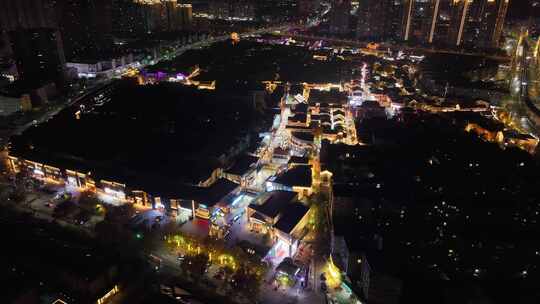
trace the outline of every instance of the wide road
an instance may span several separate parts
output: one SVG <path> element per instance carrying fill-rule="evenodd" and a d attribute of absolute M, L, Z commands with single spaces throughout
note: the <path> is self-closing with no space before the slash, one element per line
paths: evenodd
<path fill-rule="evenodd" d="M 512 81 L 511 93 L 518 93 L 513 95 L 517 100 L 516 108 L 515 110 L 520 117 L 521 125 L 528 131 L 536 134 L 540 134 L 540 76 L 538 73 L 538 69 L 539 63 L 538 59 L 527 52 L 524 52 L 524 54 L 514 59 L 518 61 L 517 68 L 511 78 L 518 81 Z"/>
<path fill-rule="evenodd" d="M 385 43 L 380 43 L 378 50 L 384 51 L 390 49 L 396 51 L 414 51 L 426 53 L 436 53 L 460 55 L 471 56 L 481 56 L 485 58 L 503 62 L 508 62 L 512 59 L 507 56 L 493 55 L 476 52 L 472 52 L 463 50 L 445 49 L 415 46 L 398 45 Z M 352 46 L 360 48 L 366 48 L 369 42 L 355 40 L 334 38 L 322 36 L 310 35 L 291 33 L 283 33 L 283 36 L 300 39 L 319 41 L 323 41 L 331 43 Z"/>

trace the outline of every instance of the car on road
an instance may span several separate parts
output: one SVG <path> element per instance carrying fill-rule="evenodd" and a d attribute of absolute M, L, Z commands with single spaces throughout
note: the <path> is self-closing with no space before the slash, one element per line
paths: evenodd
<path fill-rule="evenodd" d="M 243 212 L 237 215 L 233 218 L 233 222 L 237 222 L 241 217 L 243 214 Z"/>
<path fill-rule="evenodd" d="M 190 304 L 191 302 L 189 300 L 179 296 L 176 296 L 175 298 L 178 303 L 183 304 Z"/>

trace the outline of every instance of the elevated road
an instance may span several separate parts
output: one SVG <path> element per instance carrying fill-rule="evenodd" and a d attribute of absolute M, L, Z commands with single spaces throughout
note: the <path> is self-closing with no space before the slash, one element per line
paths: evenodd
<path fill-rule="evenodd" d="M 434 53 L 449 54 L 469 56 L 481 56 L 485 58 L 503 62 L 508 62 L 512 59 L 507 56 L 494 55 L 477 52 L 472 52 L 463 50 L 445 49 L 416 46 L 410 46 L 395 44 L 380 43 L 378 50 L 380 51 L 384 51 L 389 49 L 395 51 L 413 51 L 425 53 Z M 355 40 L 334 38 L 330 37 L 292 33 L 284 33 L 283 36 L 299 39 L 318 41 L 325 41 L 331 43 L 357 47 L 362 48 L 367 48 L 368 42 Z"/>

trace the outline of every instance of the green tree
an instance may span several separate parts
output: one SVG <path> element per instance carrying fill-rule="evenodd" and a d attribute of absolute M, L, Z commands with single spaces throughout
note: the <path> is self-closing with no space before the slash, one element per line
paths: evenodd
<path fill-rule="evenodd" d="M 26 197 L 26 192 L 24 188 L 22 187 L 15 187 L 14 191 L 11 193 L 10 198 L 11 199 L 15 202 L 18 203 L 25 201 Z"/>
<path fill-rule="evenodd" d="M 178 233 L 179 228 L 177 223 L 173 220 L 166 223 L 161 229 L 163 235 L 174 235 Z"/>
<path fill-rule="evenodd" d="M 10 199 L 11 199 L 17 203 L 19 203 L 25 201 L 27 192 L 26 187 L 27 181 L 28 183 L 29 176 L 28 172 L 25 170 L 20 170 L 15 176 L 15 180 L 14 185 L 15 187 L 13 192 L 10 197 Z"/>
<path fill-rule="evenodd" d="M 105 219 L 110 221 L 122 223 L 127 223 L 135 213 L 135 211 L 134 207 L 130 204 L 123 204 L 125 205 L 117 206 L 107 206 L 107 209 Z"/>
<path fill-rule="evenodd" d="M 59 219 L 64 219 L 71 216 L 75 215 L 79 209 L 77 207 L 72 201 L 66 201 L 61 203 L 56 206 L 53 212 L 53 217 Z"/>
<path fill-rule="evenodd" d="M 229 281 L 231 277 L 234 273 L 234 269 L 227 265 L 223 268 L 224 276 L 224 281 L 227 282 Z"/>
<path fill-rule="evenodd" d="M 79 207 L 83 210 L 92 214 L 97 214 L 98 212 L 97 206 L 100 202 L 96 195 L 93 193 L 89 191 L 81 192 L 78 202 Z"/>
<path fill-rule="evenodd" d="M 242 266 L 237 269 L 233 276 L 233 281 L 232 285 L 234 290 L 245 297 L 249 299 L 255 299 L 258 295 L 261 285 L 262 276 L 257 275 L 257 273 L 247 267 Z"/>
<path fill-rule="evenodd" d="M 207 265 L 209 259 L 207 255 L 203 254 L 199 254 L 192 256 L 186 256 L 184 260 L 181 265 L 181 269 L 186 273 L 190 275 L 194 280 L 199 281 L 202 277 L 206 271 Z"/>

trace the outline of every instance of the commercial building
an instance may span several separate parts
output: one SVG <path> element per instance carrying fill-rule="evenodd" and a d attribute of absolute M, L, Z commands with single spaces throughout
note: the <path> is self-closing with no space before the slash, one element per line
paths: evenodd
<path fill-rule="evenodd" d="M 297 201 L 297 193 L 288 191 L 272 191 L 265 194 L 254 203 L 249 205 L 247 210 L 248 222 L 252 230 L 262 233 L 269 234 L 274 244 L 268 255 L 272 257 L 280 258 L 293 256 L 297 250 L 299 241 L 304 237 L 307 232 L 307 225 L 311 209 Z"/>
<path fill-rule="evenodd" d="M 142 14 L 142 18 L 146 32 L 165 31 L 176 31 L 190 28 L 193 17 L 193 12 L 192 5 L 174 0 L 162 1 L 153 1 L 139 0 L 141 1 L 136 1 Z"/>
<path fill-rule="evenodd" d="M 96 193 L 101 200 L 115 204 L 133 203 L 141 207 L 165 209 L 175 214 L 186 213 L 190 216 L 208 219 L 217 211 L 228 213 L 228 202 L 224 199 L 238 188 L 238 184 L 220 177 L 221 170 L 216 170 L 216 177 L 212 177 L 207 180 L 205 185 L 189 185 L 174 183 L 162 183 L 128 184 L 112 181 L 93 174 L 89 171 L 62 168 L 10 155 L 8 161 L 10 171 L 14 173 L 21 172 L 27 172 L 28 176 L 44 182 L 64 185 L 68 188 L 79 189 Z"/>
<path fill-rule="evenodd" d="M 213 94 L 209 94 L 187 87 L 168 84 L 160 84 L 152 86 L 139 86 L 127 80 L 115 82 L 59 113 L 52 119 L 13 138 L 10 150 L 10 167 L 12 172 L 25 171 L 35 178 L 53 183 L 63 184 L 74 189 L 80 188 L 96 192 L 102 200 L 116 204 L 133 203 L 146 207 L 163 208 L 173 213 L 185 213 L 207 219 L 218 209 L 226 213 L 228 201 L 224 198 L 239 187 L 243 179 L 246 183 L 249 177 L 236 170 L 236 179 L 224 171 L 245 145 L 245 124 L 256 119 L 248 100 L 235 99 L 233 104 L 224 104 Z M 237 123 L 234 117 L 246 118 L 242 123 Z M 181 95 L 189 102 L 177 102 Z M 149 107 L 147 100 L 154 100 L 154 106 Z M 216 124 L 209 128 L 208 120 Z M 45 134 L 59 134 L 59 136 L 49 136 Z"/>
<path fill-rule="evenodd" d="M 243 187 L 247 187 L 252 184 L 254 180 L 257 173 L 257 163 L 259 158 L 251 155 L 245 154 L 235 159 L 234 163 L 228 169 L 223 172 L 223 176 L 228 179 L 238 184 Z"/>
<path fill-rule="evenodd" d="M 401 1 L 383 0 L 368 0 L 360 2 L 357 12 L 358 20 L 356 35 L 359 39 L 396 39 L 415 43 L 460 46 L 498 47 L 502 32 L 510 0 L 405 0 Z M 395 38 L 394 33 L 399 33 Z"/>
<path fill-rule="evenodd" d="M 58 93 L 55 83 L 48 83 L 41 85 L 37 84 L 33 85 L 30 83 L 23 81 L 16 81 L 4 87 L 0 91 L 0 100 L 2 100 L 0 107 L 4 110 L 2 115 L 9 115 L 15 112 L 21 111 L 25 112 L 40 108 L 48 103 L 50 99 L 56 97 Z"/>
<path fill-rule="evenodd" d="M 267 191 L 280 190 L 288 191 L 292 191 L 298 193 L 299 198 L 307 197 L 312 194 L 313 190 L 312 188 L 313 184 L 313 176 L 312 169 L 311 165 L 306 165 L 304 166 L 293 166 L 278 175 L 271 178 L 266 182 Z"/>
<path fill-rule="evenodd" d="M 26 112 L 32 110 L 32 105 L 29 94 L 24 94 L 20 96 L 7 96 L 0 94 L 0 116 L 8 116 L 15 113 L 20 112 Z"/>
<path fill-rule="evenodd" d="M 256 17 L 257 5 L 263 5 L 263 3 L 257 3 L 257 1 L 249 0 L 209 0 L 207 1 L 194 1 L 192 5 L 195 5 L 195 16 L 203 18 L 214 19 L 236 20 L 239 21 L 253 21 Z M 275 5 L 277 4 L 273 3 L 271 4 Z"/>
<path fill-rule="evenodd" d="M 130 68 L 135 68 L 139 65 L 135 61 L 134 63 L 132 54 L 127 54 L 108 59 L 96 60 L 98 59 L 90 60 L 91 59 L 85 60 L 69 62 L 65 65 L 69 68 L 75 69 L 79 78 L 97 78 L 112 79 L 114 76 L 118 76 L 126 72 Z"/>

